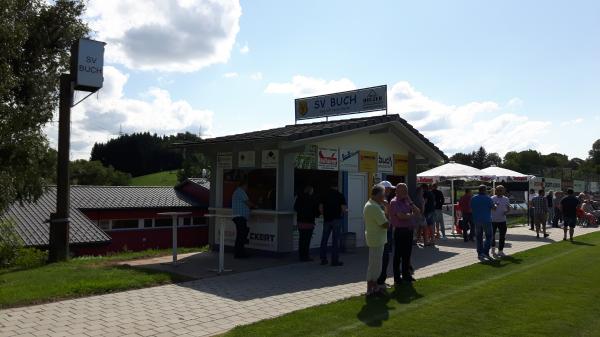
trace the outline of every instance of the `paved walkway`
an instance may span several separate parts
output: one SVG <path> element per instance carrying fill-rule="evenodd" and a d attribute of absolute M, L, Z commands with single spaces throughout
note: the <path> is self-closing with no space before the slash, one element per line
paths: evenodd
<path fill-rule="evenodd" d="M 343 255 L 345 266 L 335 268 L 314 263 L 293 264 L 260 270 L 209 278 L 188 282 L 116 293 L 0 311 L 0 336 L 206 336 L 225 332 L 237 325 L 246 324 L 277 316 L 304 308 L 335 301 L 363 293 L 365 289 L 364 278 L 366 267 L 366 255 L 363 250 L 357 253 Z M 417 269 L 415 278 L 422 278 L 469 265 L 477 262 L 473 243 L 463 243 L 461 238 L 442 241 L 437 248 L 420 248 L 415 251 L 414 265 Z M 549 239 L 536 239 L 528 229 L 521 227 L 509 230 L 508 245 L 504 250 L 509 254 L 529 249 L 562 239 L 562 230 L 553 229 Z M 576 232 L 580 235 L 598 230 L 577 228 Z"/>

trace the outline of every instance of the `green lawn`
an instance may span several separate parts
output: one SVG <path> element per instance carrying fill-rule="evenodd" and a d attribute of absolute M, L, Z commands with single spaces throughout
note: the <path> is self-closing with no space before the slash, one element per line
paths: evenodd
<path fill-rule="evenodd" d="M 130 186 L 175 186 L 177 183 L 177 170 L 173 170 L 171 171 L 167 171 L 154 173 L 142 176 L 135 177 L 131 179 Z"/>
<path fill-rule="evenodd" d="M 389 298 L 367 300 L 362 296 L 318 307 L 306 309 L 277 318 L 234 329 L 227 336 L 465 336 L 600 336 L 600 233 L 594 233 L 578 238 L 575 243 L 563 242 L 549 245 L 514 255 L 499 262 L 475 265 L 417 281 L 413 286 L 404 285 L 390 293 Z"/>
<path fill-rule="evenodd" d="M 99 294 L 176 282 L 185 281 L 181 276 L 173 275 L 168 273 L 151 271 L 116 265 L 120 261 L 167 255 L 171 255 L 171 249 L 164 250 L 149 250 L 141 252 L 128 252 L 102 257 L 81 257 L 72 259 L 66 262 L 50 264 L 37 268 L 21 270 L 0 269 L 0 308 L 47 302 L 61 299 Z M 206 250 L 205 248 L 181 248 L 178 253 L 183 253 Z"/>

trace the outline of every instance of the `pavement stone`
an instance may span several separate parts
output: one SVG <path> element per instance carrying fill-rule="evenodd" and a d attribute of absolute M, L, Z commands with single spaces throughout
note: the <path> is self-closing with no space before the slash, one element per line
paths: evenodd
<path fill-rule="evenodd" d="M 344 267 L 321 266 L 316 263 L 297 263 L 180 283 L 32 306 L 0 310 L 0 337 L 11 336 L 137 336 L 206 336 L 225 332 L 240 324 L 249 324 L 266 318 L 279 316 L 300 309 L 327 303 L 362 294 L 365 290 L 365 278 L 367 258 L 365 249 L 359 249 L 353 254 L 343 254 Z M 478 262 L 473 241 L 466 243 L 459 237 L 439 241 L 436 247 L 417 248 L 413 250 L 413 263 L 417 279 L 431 276 L 473 264 Z M 551 236 L 547 239 L 536 239 L 534 233 L 523 227 L 509 229 L 505 253 L 511 254 L 562 240 L 562 229 L 550 229 Z M 576 234 L 581 235 L 600 230 L 595 228 L 576 228 Z"/>

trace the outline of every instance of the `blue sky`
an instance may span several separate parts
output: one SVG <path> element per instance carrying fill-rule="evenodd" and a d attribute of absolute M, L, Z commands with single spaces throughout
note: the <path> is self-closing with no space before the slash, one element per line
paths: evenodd
<path fill-rule="evenodd" d="M 101 1 L 91 0 L 87 18 L 95 32 L 94 37 L 108 42 L 106 54 L 105 86 L 100 93 L 74 111 L 73 157 L 87 157 L 92 144 L 115 136 L 120 128 L 125 132 L 148 131 L 167 134 L 184 131 L 214 136 L 266 128 L 293 123 L 293 98 L 359 87 L 387 84 L 391 112 L 399 113 L 449 154 L 459 151 L 470 151 L 481 145 L 496 152 L 533 148 L 544 153 L 557 152 L 585 158 L 594 140 L 600 137 L 600 2 L 594 1 L 451 1 L 240 1 Z M 51 126 L 48 131 L 51 140 L 55 129 Z"/>

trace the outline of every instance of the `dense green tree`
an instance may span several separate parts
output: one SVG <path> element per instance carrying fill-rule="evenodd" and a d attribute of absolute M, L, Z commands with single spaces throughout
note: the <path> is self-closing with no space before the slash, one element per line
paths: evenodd
<path fill-rule="evenodd" d="M 569 161 L 568 156 L 558 153 L 551 153 L 547 155 L 543 155 L 543 161 L 545 166 L 548 167 L 554 168 L 559 167 L 565 167 L 567 166 Z"/>
<path fill-rule="evenodd" d="M 52 174 L 49 170 L 48 162 L 53 159 L 46 137 L 42 130 L 43 126 L 51 120 L 58 103 L 58 86 L 60 74 L 68 70 L 70 50 L 72 42 L 88 34 L 88 26 L 80 19 L 85 7 L 83 1 L 71 0 L 46 1 L 42 0 L 1 0 L 0 5 L 0 185 L 2 189 L 0 196 L 0 210 L 15 200 L 31 200 L 41 195 Z"/>
<path fill-rule="evenodd" d="M 589 155 L 588 160 L 592 161 L 592 163 L 596 165 L 600 165 L 600 138 L 593 143 L 592 148 L 588 153 L 589 153 Z"/>
<path fill-rule="evenodd" d="M 193 177 L 209 177 L 210 173 L 210 166 L 208 161 L 203 154 L 199 153 L 193 153 L 186 155 L 183 161 L 182 167 L 178 172 L 178 181 L 180 182 L 188 178 Z"/>
<path fill-rule="evenodd" d="M 472 166 L 476 168 L 481 169 L 485 168 L 487 155 L 487 151 L 481 146 L 478 150 L 472 153 Z"/>
<path fill-rule="evenodd" d="M 93 145 L 90 161 L 99 161 L 106 166 L 112 166 L 117 170 L 131 174 L 134 177 L 151 173 L 182 168 L 183 160 L 183 156 L 181 150 L 172 147 L 173 143 L 194 141 L 198 141 L 201 139 L 192 133 L 183 133 L 171 136 L 160 136 L 146 132 L 122 135 L 105 143 L 97 143 Z"/>
<path fill-rule="evenodd" d="M 502 162 L 502 158 L 497 154 L 499 153 L 491 152 L 493 153 L 488 153 L 485 160 L 485 167 L 494 166 L 501 166 Z"/>
<path fill-rule="evenodd" d="M 129 174 L 117 171 L 111 166 L 106 167 L 102 165 L 102 163 L 98 161 L 77 160 L 70 163 L 70 176 L 71 184 L 78 185 L 101 185 L 124 186 L 129 185 L 131 178 Z"/>
<path fill-rule="evenodd" d="M 471 166 L 473 161 L 472 154 L 470 153 L 462 153 L 458 152 L 460 153 L 456 153 L 450 157 L 450 161 L 454 161 L 456 163 Z"/>

